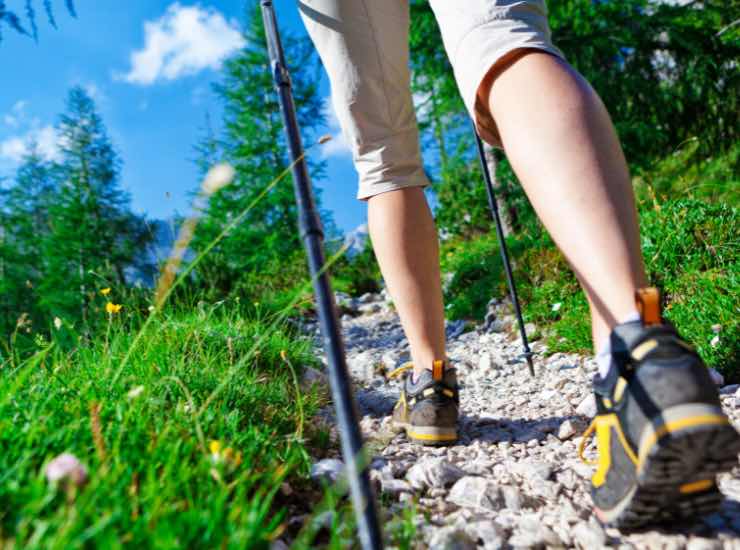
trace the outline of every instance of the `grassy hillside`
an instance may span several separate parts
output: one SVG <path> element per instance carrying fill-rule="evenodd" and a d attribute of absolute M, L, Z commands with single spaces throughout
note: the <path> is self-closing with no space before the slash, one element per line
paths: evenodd
<path fill-rule="evenodd" d="M 110 317 L 109 333 L 69 352 L 61 352 L 56 340 L 36 339 L 40 350 L 28 360 L 7 360 L 0 370 L 0 547 L 70 548 L 91 545 L 103 548 L 130 547 L 258 547 L 279 536 L 283 528 L 282 483 L 290 479 L 293 491 L 302 492 L 310 462 L 308 448 L 326 448 L 329 434 L 304 421 L 314 415 L 321 401 L 316 392 L 298 393 L 291 367 L 317 363 L 309 343 L 265 322 L 240 318 L 234 303 L 198 312 L 181 312 L 151 321 L 123 369 L 120 363 L 134 342 L 125 308 Z M 64 451 L 76 455 L 89 471 L 89 482 L 82 488 L 48 485 L 43 473 L 45 464 Z M 69 326 L 54 331 L 61 339 L 71 337 Z"/>
<path fill-rule="evenodd" d="M 732 380 L 740 379 L 740 240 L 740 213 L 737 202 L 740 181 L 737 168 L 739 146 L 732 149 L 728 155 L 689 165 L 694 148 L 690 147 L 660 162 L 652 169 L 635 178 L 642 237 L 642 247 L 650 282 L 662 288 L 665 301 L 665 315 L 698 350 L 707 363 L 717 368 Z M 525 320 L 535 322 L 544 334 L 550 351 L 591 351 L 590 322 L 587 303 L 575 278 L 562 255 L 538 223 L 534 223 L 512 236 L 508 243 L 515 262 L 515 276 L 523 303 Z M 453 240 L 444 244 L 442 252 L 443 270 L 453 275 L 446 289 L 447 315 L 451 318 L 482 319 L 490 296 L 503 296 L 507 293 L 495 235 L 491 233 L 469 240 Z M 691 168 L 679 174 L 680 163 Z"/>

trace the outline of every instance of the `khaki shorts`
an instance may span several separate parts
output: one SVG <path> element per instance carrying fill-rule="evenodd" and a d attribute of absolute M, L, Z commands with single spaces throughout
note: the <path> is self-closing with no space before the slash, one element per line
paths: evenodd
<path fill-rule="evenodd" d="M 410 22 L 408 0 L 299 0 L 299 11 L 328 73 L 332 91 L 332 102 L 344 135 L 352 147 L 354 162 L 360 178 L 358 198 L 366 199 L 380 193 L 406 187 L 429 185 L 421 159 L 418 131 L 410 88 L 408 33 Z M 501 145 L 494 125 L 486 109 L 476 108 L 476 99 L 479 86 L 492 67 L 509 52 L 524 48 L 540 49 L 562 57 L 561 53 L 551 42 L 544 0 L 430 0 L 464 102 L 482 138 L 494 145 Z"/>

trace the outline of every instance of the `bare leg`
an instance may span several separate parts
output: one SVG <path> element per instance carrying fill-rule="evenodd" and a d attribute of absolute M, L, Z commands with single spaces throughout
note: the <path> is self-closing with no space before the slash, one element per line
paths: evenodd
<path fill-rule="evenodd" d="M 410 187 L 375 195 L 368 200 L 369 229 L 375 253 L 383 275 L 400 317 L 406 335 L 410 344 L 412 360 L 417 374 L 424 369 L 431 369 L 434 359 L 445 359 L 444 317 L 440 275 L 438 237 L 427 202 L 421 187 Z"/>
<path fill-rule="evenodd" d="M 543 52 L 521 51 L 512 58 L 499 65 L 480 89 L 498 127 L 506 153 L 529 198 L 540 218 L 574 269 L 586 293 L 591 307 L 593 339 L 597 346 L 607 337 L 611 328 L 635 310 L 634 291 L 645 283 L 634 196 L 625 160 L 608 114 L 598 96 L 583 78 L 563 60 Z"/>

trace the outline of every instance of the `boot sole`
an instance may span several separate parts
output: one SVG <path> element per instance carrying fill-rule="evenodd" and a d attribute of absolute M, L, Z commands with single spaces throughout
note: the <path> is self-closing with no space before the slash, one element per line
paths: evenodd
<path fill-rule="evenodd" d="M 421 426 L 415 426 L 407 423 L 395 422 L 393 424 L 396 429 L 400 431 L 405 431 L 406 436 L 410 441 L 427 446 L 442 446 L 454 444 L 458 438 L 457 428 L 453 427 Z"/>
<path fill-rule="evenodd" d="M 604 523 L 626 530 L 640 529 L 650 524 L 657 524 L 682 520 L 693 523 L 700 517 L 716 512 L 721 505 L 722 495 L 716 484 L 716 475 L 730 470 L 737 464 L 740 451 L 740 436 L 720 407 L 698 404 L 689 404 L 666 409 L 658 422 L 654 421 L 643 430 L 638 458 L 637 477 L 636 485 L 622 500 L 609 510 L 595 509 L 596 516 Z"/>

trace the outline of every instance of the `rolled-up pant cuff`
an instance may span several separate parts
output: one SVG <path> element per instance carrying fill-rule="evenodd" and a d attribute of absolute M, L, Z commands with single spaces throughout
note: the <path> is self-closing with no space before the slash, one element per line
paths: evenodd
<path fill-rule="evenodd" d="M 417 186 L 422 187 L 429 185 L 429 181 L 423 167 L 419 146 L 418 132 L 416 128 L 412 128 L 405 131 L 388 136 L 376 143 L 359 145 L 356 150 L 354 161 L 359 174 L 359 180 L 358 199 L 365 200 L 375 195 L 398 189 Z"/>

